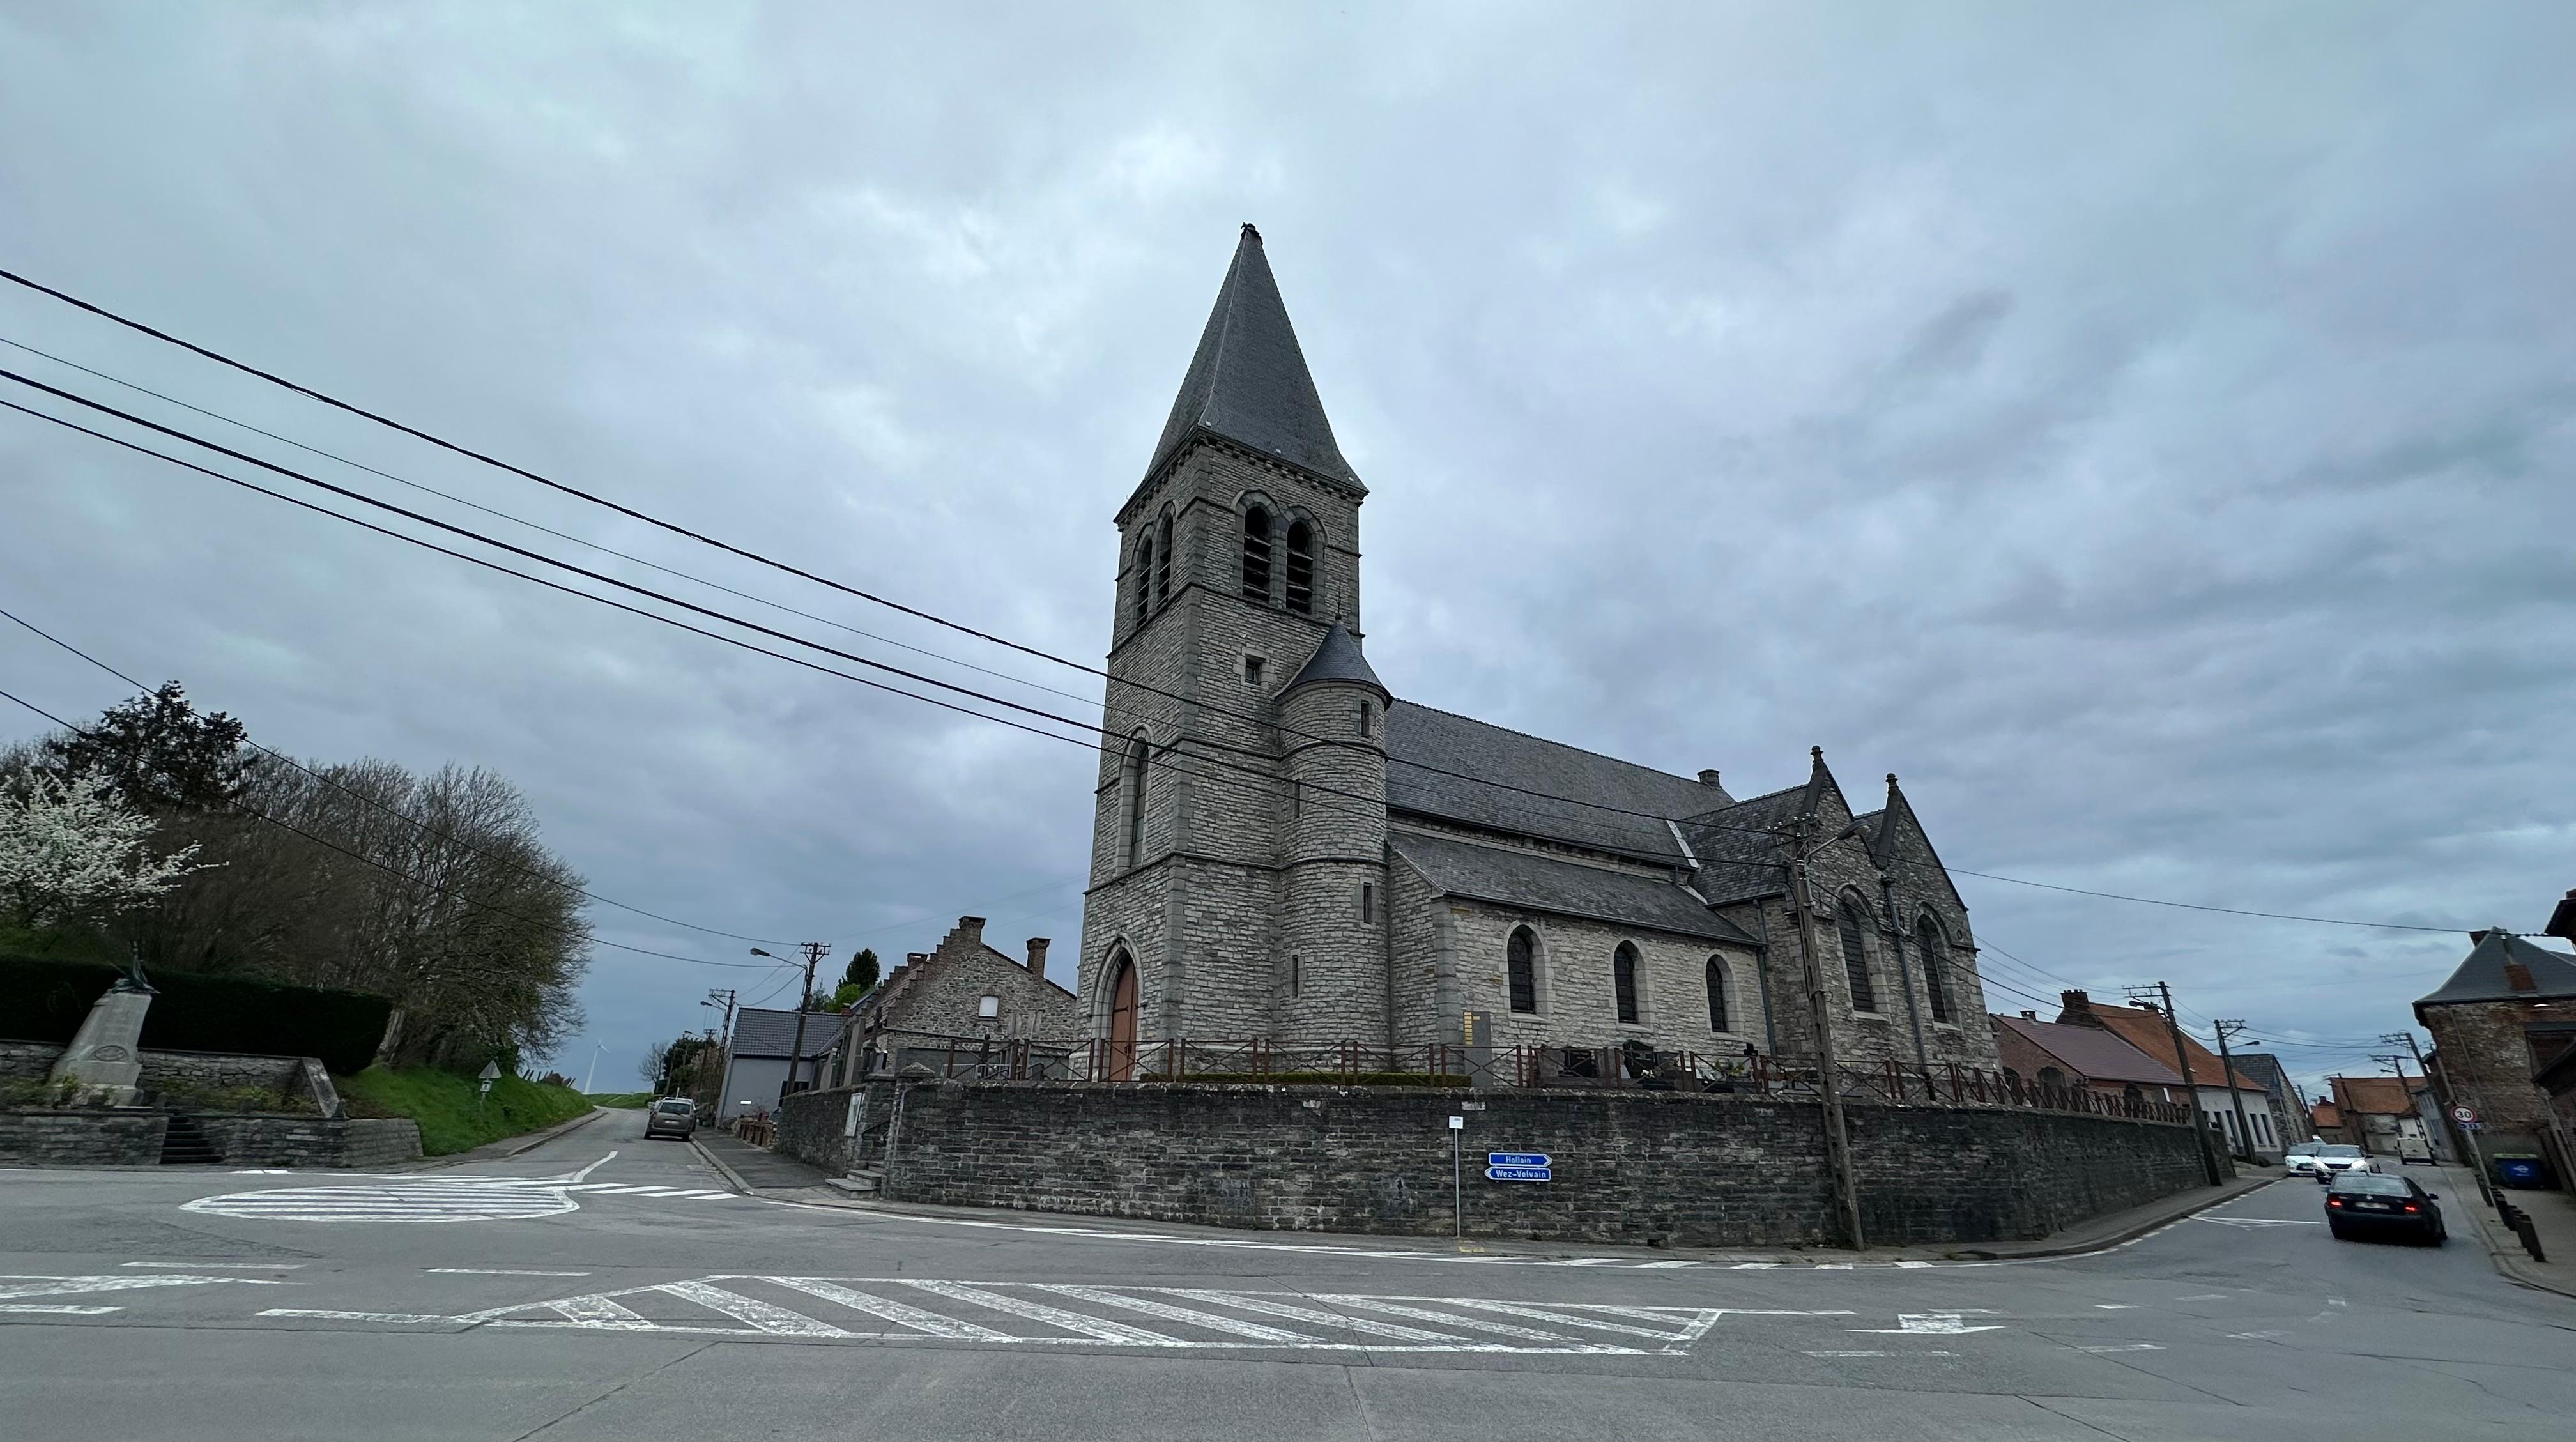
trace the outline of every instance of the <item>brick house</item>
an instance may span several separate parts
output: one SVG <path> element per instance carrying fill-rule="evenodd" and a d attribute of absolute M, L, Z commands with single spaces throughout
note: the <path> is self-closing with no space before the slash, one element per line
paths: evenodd
<path fill-rule="evenodd" d="M 2330 1099 L 2322 1097 L 2316 1100 L 2310 1111 L 2311 1124 L 2315 1138 L 2326 1143 L 2351 1144 L 2345 1129 L 2341 1111 Z"/>
<path fill-rule="evenodd" d="M 2473 947 L 2447 981 L 2414 1003 L 2415 1018 L 2434 1037 L 2434 1085 L 2446 1106 L 2465 1104 L 2475 1109 L 2483 1125 L 2480 1146 L 2489 1156 L 2501 1151 L 2540 1152 L 2563 1182 L 2576 1174 L 2567 1138 L 2554 1126 L 2550 1097 L 2533 1079 L 2542 1062 L 2534 1053 L 2535 1033 L 2546 1042 L 2553 1024 L 2576 1022 L 2576 959 L 2497 928 L 2473 933 Z"/>
<path fill-rule="evenodd" d="M 2423 1076 L 2397 1076 L 2326 1077 L 2347 1142 L 2361 1146 L 2370 1156 L 2401 1157 L 2401 1137 L 2412 1137 L 2430 1150 L 2430 1141 L 2424 1128 L 2418 1094 L 2429 1084 Z"/>
<path fill-rule="evenodd" d="M 2172 1027 L 2160 1009 L 2152 1005 L 2125 1007 L 2092 1002 L 2084 990 L 2063 991 L 2060 1024 L 2103 1028 L 2114 1033 L 2131 1046 L 2188 1076 L 2205 1122 L 2230 1152 L 2249 1153 L 2261 1161 L 2278 1161 L 2290 1141 L 2302 1139 L 2287 1132 L 2287 1119 L 2274 1115 L 2269 1092 L 2256 1080 L 2226 1068 L 2217 1056 L 2185 1033 L 2181 1037 L 2183 1056 L 2177 1057 Z M 2241 1135 L 2237 1111 L 2242 1108 L 2247 1135 Z"/>
<path fill-rule="evenodd" d="M 1882 804 L 1867 811 L 1847 800 L 1817 751 L 1798 785 L 1739 799 L 1713 770 L 1672 774 L 1397 698 L 1363 655 L 1360 512 L 1369 492 L 1339 449 L 1255 230 L 1247 225 L 1143 478 L 1121 506 L 1103 729 L 1121 740 L 1102 755 L 1079 967 L 1086 1036 L 1100 1042 L 1105 1076 L 1125 1078 L 1154 1041 L 1306 1048 L 1461 1045 L 1470 1013 L 1488 1019 L 1481 1041 L 1511 1047 L 1649 1048 L 1719 1057 L 1812 1052 L 1814 1031 L 1784 867 L 1791 828 L 1808 830 L 1826 1017 L 1839 1056 L 1852 1061 L 1996 1066 L 1967 909 L 1892 775 Z"/>
<path fill-rule="evenodd" d="M 2187 1095 L 2180 1073 L 2144 1053 L 2106 1028 L 2043 1021 L 2027 1009 L 2018 1017 L 1992 1016 L 1998 1050 L 2007 1079 L 2025 1085 L 2081 1088 L 2128 1102 L 2184 1103 Z"/>
<path fill-rule="evenodd" d="M 1046 976 L 1049 938 L 1030 938 L 1023 963 L 983 942 L 984 917 L 963 917 L 931 953 L 914 953 L 878 986 L 838 1018 L 827 1075 L 835 1085 L 925 1059 L 938 1066 L 961 1051 L 982 1057 L 1021 1041 L 1058 1057 L 1077 1044 L 1081 1034 L 1080 1010 L 1073 994 Z"/>

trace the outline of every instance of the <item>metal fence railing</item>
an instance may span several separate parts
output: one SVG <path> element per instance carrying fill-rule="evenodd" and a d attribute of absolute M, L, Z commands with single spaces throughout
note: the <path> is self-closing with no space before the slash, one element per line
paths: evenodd
<path fill-rule="evenodd" d="M 1815 1063 L 1742 1052 L 1717 1054 L 1658 1049 L 1642 1045 L 1465 1047 L 1435 1044 L 1400 1046 L 1353 1042 L 1290 1045 L 1262 1040 L 1227 1042 L 1169 1039 L 1124 1043 L 1096 1038 L 1067 1058 L 1069 1080 L 1147 1084 L 1247 1082 L 1302 1082 L 1537 1089 L 1636 1089 L 1816 1098 L 1822 1081 Z M 2194 1107 L 2130 1094 L 2038 1082 L 2012 1074 L 1946 1062 L 1927 1067 L 1889 1061 L 1839 1063 L 1835 1072 L 1841 1096 L 1852 1101 L 2025 1108 L 2167 1122 L 2192 1122 Z"/>

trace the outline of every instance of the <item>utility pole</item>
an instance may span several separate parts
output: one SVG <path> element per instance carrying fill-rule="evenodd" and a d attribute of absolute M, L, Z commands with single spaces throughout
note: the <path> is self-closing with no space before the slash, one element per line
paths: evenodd
<path fill-rule="evenodd" d="M 2183 1037 L 2171 999 L 2169 985 L 2161 981 L 2151 987 L 2140 985 L 2124 988 L 2127 998 L 2133 1002 L 2141 1002 L 2151 990 L 2161 1004 L 2160 1010 L 2167 1023 L 2177 1072 L 2182 1076 L 2194 1128 L 2199 1134 L 2205 1169 L 2210 1185 L 2219 1185 L 2226 1180 L 2220 1169 L 2217 1154 L 2198 1104 L 2197 1090 Z"/>
<path fill-rule="evenodd" d="M 805 1034 L 806 1017 L 812 994 L 813 981 L 817 967 L 831 949 L 827 943 L 809 941 L 800 945 L 804 958 L 804 988 L 798 1000 L 795 1037 L 791 1052 L 788 1091 L 794 1091 L 798 1072 L 804 1065 L 803 1042 Z"/>
<path fill-rule="evenodd" d="M 2236 1076 L 2232 1069 L 2232 1059 L 2228 1043 L 2231 1036 L 2247 1029 L 2247 1022 L 2242 1019 L 2214 1019 L 2213 1024 L 2222 1065 L 2222 1080 L 2226 1087 L 2237 1124 L 2241 1154 L 2249 1164 L 2257 1161 L 2253 1135 L 2242 1104 L 2241 1094 L 2236 1085 Z"/>
<path fill-rule="evenodd" d="M 1803 966 L 1818 1062 L 1818 1084 L 1829 1161 L 1851 1248 L 1861 1250 L 1866 1247 L 1854 1169 L 1839 1090 L 1839 1076 L 1824 975 L 1818 960 L 1815 920 L 1812 912 L 1807 857 L 1815 818 L 1802 815 L 1795 824 L 1790 872 L 1792 903 L 1798 923 Z"/>
<path fill-rule="evenodd" d="M 709 989 L 708 998 L 710 1003 L 721 1006 L 723 1012 L 722 1033 L 725 1043 L 729 1046 L 731 1027 L 737 996 L 736 989 Z"/>
<path fill-rule="evenodd" d="M 2378 1038 L 2384 1043 L 2405 1046 L 2416 1063 L 2418 1074 L 2424 1077 L 2433 1093 L 2435 1107 L 2440 1123 L 2452 1142 L 2455 1156 L 2464 1158 L 2469 1155 L 2465 1134 L 2450 1114 L 2451 1100 L 2447 1095 L 2448 1086 L 2434 1087 L 2432 1070 L 2411 1031 L 2383 1034 Z M 2402 1080 L 2404 1074 L 2402 1064 L 2398 1068 Z"/>

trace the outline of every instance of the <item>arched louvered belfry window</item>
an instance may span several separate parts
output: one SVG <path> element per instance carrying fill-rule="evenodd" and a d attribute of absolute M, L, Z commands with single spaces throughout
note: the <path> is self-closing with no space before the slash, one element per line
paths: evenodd
<path fill-rule="evenodd" d="M 1517 1013 L 1533 1013 L 1537 1011 L 1536 998 L 1535 935 L 1528 927 L 1518 927 L 1510 935 L 1507 945 L 1507 968 L 1510 1010 Z"/>
<path fill-rule="evenodd" d="M 1169 600 L 1174 543 L 1174 520 L 1172 510 L 1167 506 L 1162 513 L 1158 524 L 1154 579 L 1155 604 L 1159 606 Z"/>
<path fill-rule="evenodd" d="M 1622 942 L 1614 953 L 1614 984 L 1617 1019 L 1623 1023 L 1634 1024 L 1640 1022 L 1640 1011 L 1638 986 L 1639 952 L 1633 944 Z"/>
<path fill-rule="evenodd" d="M 1263 506 L 1255 505 L 1246 511 L 1243 522 L 1241 575 L 1239 593 L 1244 599 L 1265 603 L 1269 602 L 1272 565 L 1271 515 Z"/>
<path fill-rule="evenodd" d="M 1719 956 L 1710 956 L 1706 963 L 1706 982 L 1710 1028 L 1712 1032 L 1724 1033 L 1731 1030 L 1728 991 L 1728 970 Z"/>
<path fill-rule="evenodd" d="M 1944 935 L 1935 920 L 1928 914 L 1921 918 L 1916 932 L 1931 1019 L 1938 1024 L 1952 1021 L 1952 1007 L 1948 983 L 1949 948 Z"/>
<path fill-rule="evenodd" d="M 1140 860 L 1145 823 L 1146 779 L 1149 745 L 1144 734 L 1140 732 L 1131 738 L 1126 756 L 1123 780 L 1125 827 L 1123 849 L 1125 864 L 1132 866 Z"/>
<path fill-rule="evenodd" d="M 1856 893 L 1846 892 L 1838 899 L 1837 910 L 1838 941 L 1842 954 L 1854 1010 L 1876 1012 L 1878 1008 L 1865 953 L 1862 919 L 1867 915 L 1866 904 Z"/>
<path fill-rule="evenodd" d="M 1289 525 L 1286 535 L 1285 603 L 1288 610 L 1301 614 L 1312 614 L 1315 584 L 1314 529 L 1307 521 L 1298 518 Z"/>
<path fill-rule="evenodd" d="M 1148 526 L 1145 535 L 1138 544 L 1135 566 L 1135 623 L 1140 629 L 1151 615 L 1153 601 L 1152 582 L 1156 551 L 1152 527 Z"/>

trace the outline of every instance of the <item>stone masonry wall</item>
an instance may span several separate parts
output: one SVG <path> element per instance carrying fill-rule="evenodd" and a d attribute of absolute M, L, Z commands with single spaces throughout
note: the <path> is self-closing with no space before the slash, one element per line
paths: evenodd
<path fill-rule="evenodd" d="M 923 969 L 907 983 L 881 1020 L 887 1028 L 957 1037 L 1032 1038 L 1067 1046 L 1078 1045 L 1084 1033 L 1075 997 L 1060 986 L 1029 971 L 1025 964 L 988 946 L 983 939 L 984 918 L 964 916 L 926 959 L 909 965 Z M 987 994 L 998 998 L 999 1015 L 989 1018 L 980 1015 L 981 998 Z"/>
<path fill-rule="evenodd" d="M 2457 1101 L 2473 1106 L 2489 1131 L 2537 1139 L 2548 1126 L 2547 1098 L 2531 1080 L 2535 1066 L 2524 1026 L 2533 1021 L 2576 1020 L 2576 1002 L 2541 1000 L 2535 996 L 2532 1000 L 2504 1000 L 2426 1006 L 2420 1010 Z"/>
<path fill-rule="evenodd" d="M 1813 1245 L 1829 1239 L 1834 1207 L 1813 1105 L 1722 1095 L 1643 1092 L 1448 1093 L 1399 1088 L 870 1083 L 860 1152 L 845 1139 L 851 1091 L 804 1093 L 783 1103 L 780 1148 L 831 1168 L 863 1161 L 883 1165 L 889 1200 L 1130 1217 L 1249 1228 L 1407 1234 L 1449 1232 L 1453 1216 L 1447 1116 L 1474 1100 L 1465 1140 L 1473 1158 L 1488 1150 L 1545 1152 L 1555 1159 L 1555 1181 L 1539 1184 L 1491 1183 L 1469 1167 L 1463 1227 L 1468 1234 L 1545 1240 L 1698 1245 Z M 2187 1126 L 2023 1110 L 1857 1105 L 1848 1112 L 1872 1243 L 1937 1244 L 2027 1239 L 2203 1183 L 2197 1140 Z"/>
<path fill-rule="evenodd" d="M 160 1113 L 36 1112 L 0 1112 L 0 1163 L 45 1167 L 144 1166 L 158 1164 L 168 1117 Z"/>
<path fill-rule="evenodd" d="M 279 1167 L 372 1167 L 417 1160 L 422 1154 L 417 1123 L 407 1118 L 329 1120 L 287 1116 L 197 1114 L 193 1120 L 228 1165 Z"/>
<path fill-rule="evenodd" d="M 203 1088 L 255 1087 L 292 1094 L 307 1094 L 302 1058 L 247 1054 L 146 1050 L 138 1054 L 141 1067 L 139 1086 L 147 1090 L 177 1084 Z M 66 1048 L 59 1044 L 0 1040 L 0 1077 L 43 1078 Z"/>
<path fill-rule="evenodd" d="M 1766 1051 L 1755 955 L 1747 950 L 1701 939 L 1480 903 L 1451 901 L 1463 1008 L 1486 1011 L 1492 1019 L 1492 1041 L 1499 1046 L 1615 1046 L 1637 1040 L 1659 1049 L 1735 1057 L 1750 1043 Z M 1537 936 L 1535 1013 L 1511 1011 L 1507 962 L 1510 933 L 1525 925 Z M 1614 952 L 1623 941 L 1639 948 L 1639 1022 L 1618 1021 L 1613 968 Z M 1718 957 L 1726 971 L 1729 1029 L 1712 1031 L 1706 980 L 1708 959 Z"/>

